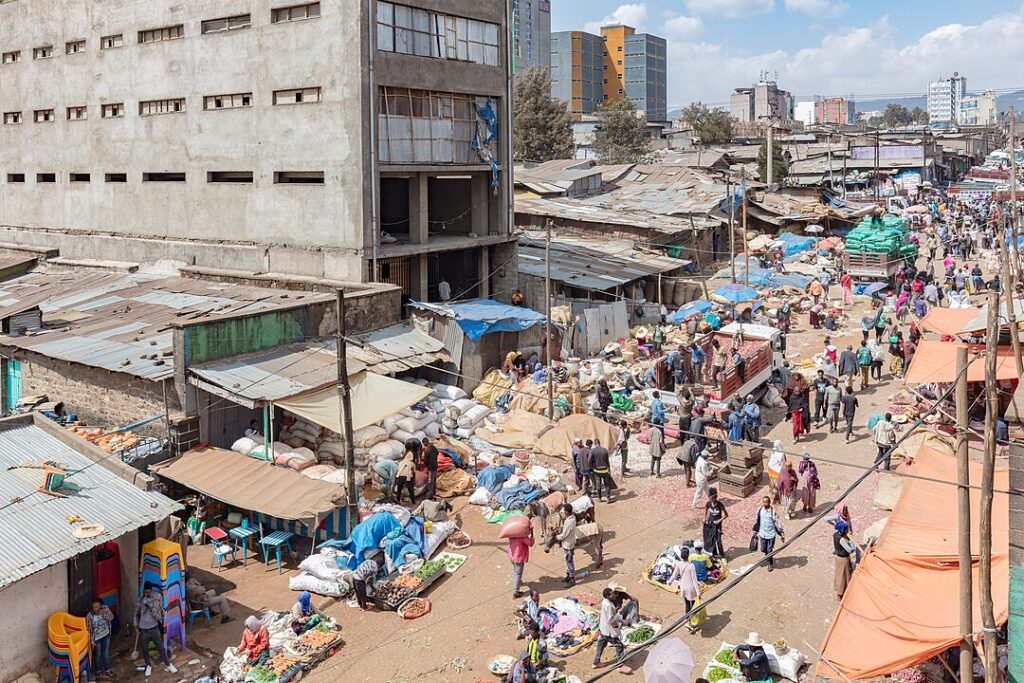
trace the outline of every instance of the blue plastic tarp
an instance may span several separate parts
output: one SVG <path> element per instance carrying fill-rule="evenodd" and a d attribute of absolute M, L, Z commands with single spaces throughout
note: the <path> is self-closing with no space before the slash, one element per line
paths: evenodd
<path fill-rule="evenodd" d="M 697 315 L 702 315 L 712 308 L 712 303 L 705 300 L 696 300 L 683 305 L 670 317 L 673 324 L 678 324 L 691 317 Z"/>
<path fill-rule="evenodd" d="M 348 539 L 342 541 L 334 540 L 328 541 L 321 547 L 334 547 L 350 552 L 352 556 L 347 563 L 349 569 L 354 569 L 365 559 L 364 554 L 366 550 L 373 550 L 379 547 L 380 541 L 387 537 L 394 530 L 401 530 L 402 526 L 395 516 L 387 512 L 379 512 L 373 514 L 355 527 Z"/>
<path fill-rule="evenodd" d="M 480 300 L 471 302 L 450 304 L 435 304 L 419 302 L 412 302 L 414 307 L 450 315 L 454 318 L 467 337 L 472 341 L 476 341 L 486 334 L 494 332 L 520 332 L 546 320 L 544 315 L 526 307 L 518 307 L 492 300 Z"/>
<path fill-rule="evenodd" d="M 740 284 L 731 284 L 721 286 L 712 292 L 713 295 L 720 297 L 731 303 L 740 303 L 757 299 L 760 295 L 758 291 Z"/>
<path fill-rule="evenodd" d="M 784 257 L 789 257 L 799 253 L 813 249 L 819 240 L 817 237 L 802 235 L 798 235 L 788 232 L 778 234 L 777 239 L 784 242 L 783 251 Z"/>

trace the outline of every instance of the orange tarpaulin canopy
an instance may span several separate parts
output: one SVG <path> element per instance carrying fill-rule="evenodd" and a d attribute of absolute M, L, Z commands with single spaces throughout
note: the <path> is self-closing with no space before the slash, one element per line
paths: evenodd
<path fill-rule="evenodd" d="M 955 336 L 963 333 L 964 327 L 978 316 L 981 309 L 973 307 L 953 309 L 935 306 L 930 308 L 927 314 L 921 321 L 922 329 L 944 335 Z"/>
<path fill-rule="evenodd" d="M 984 354 L 984 346 L 932 340 L 921 340 L 907 370 L 904 380 L 905 384 L 942 383 L 954 382 L 956 376 L 955 361 L 957 347 L 967 347 L 969 351 L 977 349 Z M 1011 347 L 997 347 L 997 360 L 996 379 L 1001 380 L 1018 379 L 1016 364 Z M 983 357 L 973 361 L 969 353 L 967 379 L 972 382 L 985 380 L 985 363 Z"/>
<path fill-rule="evenodd" d="M 957 489 L 955 485 L 917 479 L 905 479 L 899 499 L 874 549 L 868 552 L 857 567 L 822 646 L 823 659 L 850 680 L 876 678 L 919 664 L 959 642 L 957 519 Z M 993 504 L 993 599 L 996 623 L 1005 623 L 1008 613 L 1008 495 L 995 493 Z M 910 473 L 947 482 L 956 482 L 956 458 L 923 446 L 908 469 Z M 975 570 L 973 633 L 977 639 L 982 630 L 977 583 L 978 491 L 971 491 L 972 550 Z M 994 490 L 1008 490 L 1008 469 L 996 468 Z M 824 660 L 818 663 L 817 674 L 829 679 L 839 677 Z M 971 484 L 980 483 L 981 465 L 971 465 Z"/>

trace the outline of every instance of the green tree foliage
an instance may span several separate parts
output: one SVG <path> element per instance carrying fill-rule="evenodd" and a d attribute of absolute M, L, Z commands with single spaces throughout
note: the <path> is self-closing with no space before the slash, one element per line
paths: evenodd
<path fill-rule="evenodd" d="M 784 155 L 782 145 L 777 141 L 773 141 L 773 177 L 770 183 L 780 183 L 788 176 L 788 162 Z M 767 141 L 761 145 L 757 155 L 757 160 L 758 176 L 761 182 L 769 182 L 767 178 Z"/>
<path fill-rule="evenodd" d="M 713 109 L 698 101 L 687 106 L 682 112 L 680 118 L 699 138 L 702 145 L 720 144 L 730 142 L 733 136 L 735 121 L 729 113 L 720 109 Z"/>
<path fill-rule="evenodd" d="M 629 99 L 607 104 L 597 111 L 598 126 L 594 135 L 593 148 L 601 162 L 609 164 L 632 163 L 639 163 L 643 161 L 650 150 L 648 141 L 645 137 L 646 127 L 646 120 L 638 114 L 634 104 Z"/>
<path fill-rule="evenodd" d="M 513 86 L 513 155 L 516 160 L 545 162 L 550 160 L 571 158 L 574 154 L 574 147 L 570 115 L 566 103 L 552 98 L 551 93 L 551 80 L 547 69 L 531 67 L 516 75 Z"/>
<path fill-rule="evenodd" d="M 914 107 L 910 112 L 914 124 L 925 124 L 929 123 L 929 116 L 927 112 L 920 107 Z"/>
<path fill-rule="evenodd" d="M 905 126 L 909 125 L 914 122 L 914 117 L 911 111 L 902 105 L 896 104 L 888 104 L 882 115 L 882 123 L 883 127 L 890 128 Z"/>

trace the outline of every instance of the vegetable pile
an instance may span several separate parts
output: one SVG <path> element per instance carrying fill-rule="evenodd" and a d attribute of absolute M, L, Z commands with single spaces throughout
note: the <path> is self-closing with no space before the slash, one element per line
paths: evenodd
<path fill-rule="evenodd" d="M 727 649 L 723 649 L 715 655 L 714 660 L 720 663 L 732 667 L 736 665 L 733 660 L 732 651 Z"/>
<path fill-rule="evenodd" d="M 278 677 L 274 672 L 262 665 L 257 665 L 251 669 L 247 675 L 247 678 L 258 683 L 275 683 Z"/>
<path fill-rule="evenodd" d="M 389 581 L 377 585 L 374 590 L 374 596 L 388 603 L 393 604 L 400 602 L 402 598 L 406 597 L 411 592 L 408 588 L 398 585 L 394 581 Z"/>
<path fill-rule="evenodd" d="M 732 678 L 732 674 L 727 670 L 719 667 L 713 667 L 708 673 L 708 679 L 710 683 L 716 683 L 720 681 Z"/>
<path fill-rule="evenodd" d="M 437 560 L 444 563 L 446 568 L 449 572 L 453 572 L 459 568 L 466 560 L 466 557 L 461 555 L 456 555 L 445 552 L 438 555 Z"/>
<path fill-rule="evenodd" d="M 439 559 L 435 559 L 427 562 L 418 570 L 415 572 L 414 576 L 424 580 L 432 577 L 439 572 L 445 570 L 447 565 Z"/>
<path fill-rule="evenodd" d="M 427 614 L 430 610 L 430 602 L 424 599 L 418 598 L 411 598 L 403 603 L 399 609 L 399 613 L 403 618 L 410 619 L 414 619 Z"/>
<path fill-rule="evenodd" d="M 264 667 L 270 671 L 277 677 L 285 673 L 290 668 L 300 661 L 298 658 L 288 656 L 284 654 L 278 654 L 267 661 Z"/>
<path fill-rule="evenodd" d="M 397 577 L 392 581 L 393 585 L 413 591 L 423 583 L 423 579 L 420 576 L 419 571 L 414 575 L 401 575 Z"/>
<path fill-rule="evenodd" d="M 627 635 L 627 639 L 630 643 L 637 644 L 645 642 L 655 635 L 654 628 L 647 624 L 643 624 L 631 632 Z"/>

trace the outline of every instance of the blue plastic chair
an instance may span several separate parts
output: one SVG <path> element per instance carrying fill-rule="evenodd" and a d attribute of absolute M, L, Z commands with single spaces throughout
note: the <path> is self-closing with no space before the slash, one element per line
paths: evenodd
<path fill-rule="evenodd" d="M 212 625 L 212 620 L 210 610 L 207 606 L 200 609 L 189 609 L 187 621 L 187 629 L 192 630 L 195 618 L 200 615 L 204 615 L 207 622 Z"/>

